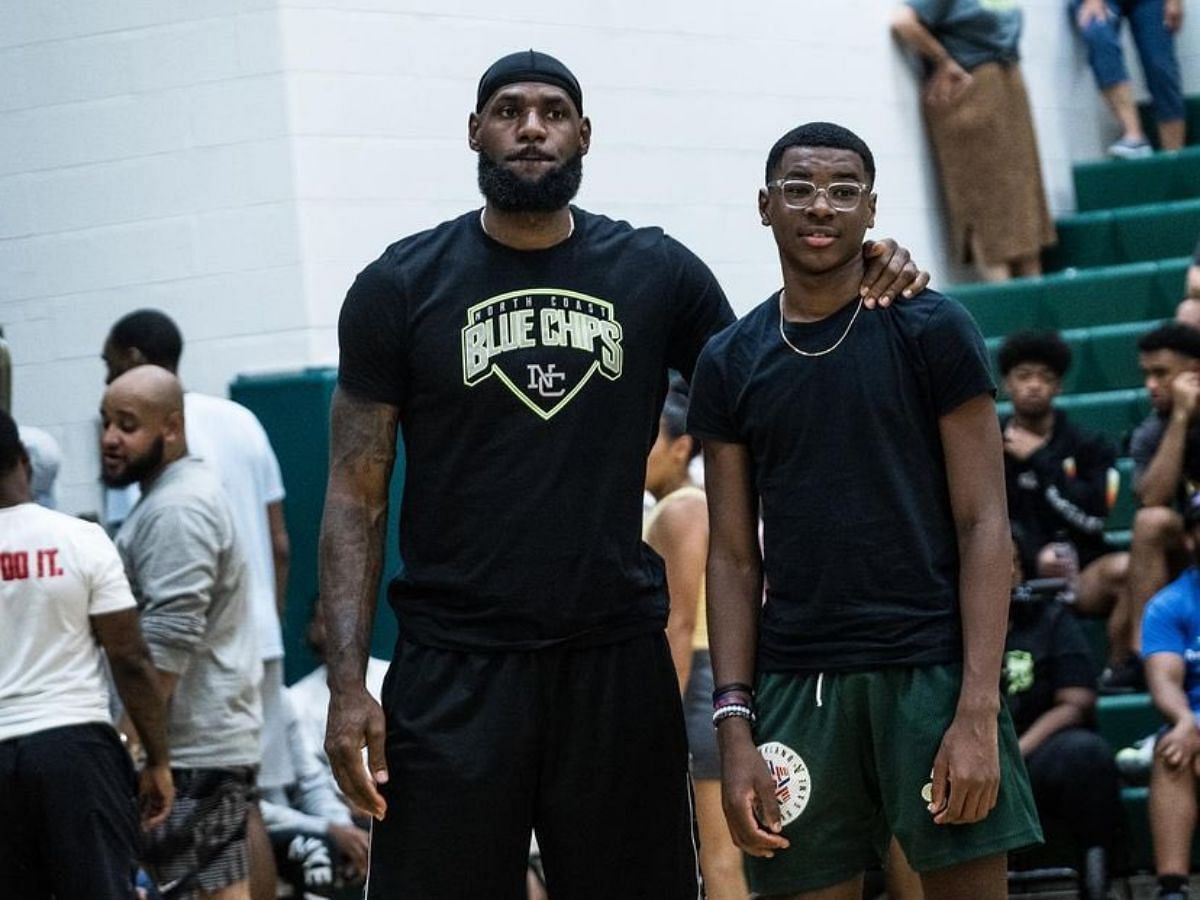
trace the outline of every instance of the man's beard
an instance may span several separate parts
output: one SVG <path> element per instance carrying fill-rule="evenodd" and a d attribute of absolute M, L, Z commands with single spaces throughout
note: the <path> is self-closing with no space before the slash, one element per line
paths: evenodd
<path fill-rule="evenodd" d="M 126 466 L 124 470 L 114 475 L 109 475 L 102 473 L 102 480 L 105 485 L 111 488 L 121 488 L 142 480 L 154 472 L 161 466 L 164 455 L 164 439 L 160 436 L 155 439 L 150 449 L 144 454 L 131 460 Z"/>
<path fill-rule="evenodd" d="M 504 212 L 531 213 L 553 212 L 565 207 L 577 194 L 582 180 L 582 153 L 577 154 L 533 181 L 523 179 L 492 159 L 484 152 L 478 152 L 478 182 L 480 191 L 492 206 Z"/>

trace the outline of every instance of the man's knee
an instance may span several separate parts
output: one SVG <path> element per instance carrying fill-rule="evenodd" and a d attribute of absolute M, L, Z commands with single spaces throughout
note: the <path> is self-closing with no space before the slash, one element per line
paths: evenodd
<path fill-rule="evenodd" d="M 1153 506 L 1140 509 L 1135 516 L 1133 526 L 1133 540 L 1135 544 L 1145 544 L 1161 548 L 1166 548 L 1178 542 L 1182 535 L 1182 518 L 1173 510 L 1164 506 Z"/>

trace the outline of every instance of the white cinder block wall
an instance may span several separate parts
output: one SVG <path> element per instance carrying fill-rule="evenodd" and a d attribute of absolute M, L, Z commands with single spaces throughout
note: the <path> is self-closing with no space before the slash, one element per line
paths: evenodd
<path fill-rule="evenodd" d="M 70 512 L 97 508 L 95 411 L 102 385 L 100 345 L 111 321 L 137 306 L 160 306 L 177 319 L 188 341 L 181 373 L 189 387 L 220 394 L 238 373 L 333 362 L 337 309 L 352 275 L 392 240 L 479 204 L 465 130 L 478 75 L 499 54 L 531 45 L 561 55 L 581 79 L 595 134 L 579 203 L 634 222 L 661 224 L 710 262 L 739 311 L 756 303 L 778 282 L 772 246 L 753 209 L 765 152 L 780 133 L 801 121 L 825 117 L 851 126 L 872 144 L 879 167 L 880 214 L 875 234 L 898 236 L 944 285 L 964 274 L 943 253 L 939 199 L 920 122 L 914 71 L 887 35 L 891 0 L 843 0 L 733 4 L 716 0 L 653 0 L 649 3 L 431 0 L 107 0 L 103 3 L 14 0 L 0 8 L 0 314 L 15 360 L 15 413 L 19 421 L 48 427 L 65 446 L 59 501 Z M 1034 105 L 1048 190 L 1056 213 L 1072 207 L 1070 162 L 1098 155 L 1111 133 L 1060 0 L 1026 0 L 1025 74 Z M 1180 38 L 1187 88 L 1200 91 L 1200 23 L 1193 11 Z"/>

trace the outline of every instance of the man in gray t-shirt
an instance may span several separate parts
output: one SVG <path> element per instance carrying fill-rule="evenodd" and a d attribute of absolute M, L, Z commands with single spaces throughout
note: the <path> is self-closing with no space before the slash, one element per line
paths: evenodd
<path fill-rule="evenodd" d="M 235 535 L 232 514 L 218 479 L 201 460 L 187 456 L 182 391 L 174 374 L 155 366 L 139 366 L 109 384 L 102 403 L 102 474 L 109 487 L 139 482 L 143 495 L 115 538 L 140 610 L 141 627 L 170 704 L 168 736 L 178 792 L 171 818 L 147 836 L 145 855 L 162 890 L 173 885 L 182 897 L 198 891 L 230 898 L 248 897 L 245 828 L 259 757 L 261 663 L 247 605 L 245 561 Z"/>

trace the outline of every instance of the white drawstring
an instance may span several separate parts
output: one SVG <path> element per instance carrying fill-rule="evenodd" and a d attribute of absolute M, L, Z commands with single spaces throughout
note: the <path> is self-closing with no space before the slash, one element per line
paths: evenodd
<path fill-rule="evenodd" d="M 816 702 L 818 707 L 823 706 L 822 694 L 823 680 L 824 674 L 822 671 L 818 676 L 816 691 Z"/>

